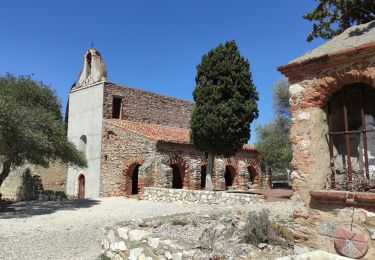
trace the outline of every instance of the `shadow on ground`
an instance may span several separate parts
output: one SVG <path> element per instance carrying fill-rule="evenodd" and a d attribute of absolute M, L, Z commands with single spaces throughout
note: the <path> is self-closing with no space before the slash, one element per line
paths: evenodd
<path fill-rule="evenodd" d="M 74 210 L 84 208 L 88 208 L 96 205 L 101 202 L 98 200 L 85 199 L 83 200 L 74 200 L 52 201 L 21 201 L 15 202 L 8 206 L 4 210 L 0 210 L 0 219 L 19 218 L 25 218 L 34 216 L 39 215 L 44 215 L 53 213 L 62 210 Z"/>

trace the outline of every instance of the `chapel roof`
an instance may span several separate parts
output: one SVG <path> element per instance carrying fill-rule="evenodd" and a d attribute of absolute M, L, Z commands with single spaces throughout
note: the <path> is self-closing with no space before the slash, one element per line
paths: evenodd
<path fill-rule="evenodd" d="M 111 119 L 105 119 L 105 122 L 125 130 L 139 134 L 157 142 L 169 143 L 180 144 L 192 144 L 190 140 L 189 129 L 184 128 L 180 128 L 162 125 L 131 121 L 127 120 Z M 248 151 L 256 151 L 256 147 L 248 144 L 243 145 L 243 150 Z"/>
<path fill-rule="evenodd" d="M 328 56 L 332 55 L 337 54 L 351 50 L 360 49 L 370 47 L 375 47 L 375 20 L 368 23 L 351 27 L 347 29 L 339 35 L 322 45 L 289 62 L 289 63 L 281 67 L 286 67 L 292 65 L 296 65 L 302 63 L 306 61 L 328 55 Z"/>

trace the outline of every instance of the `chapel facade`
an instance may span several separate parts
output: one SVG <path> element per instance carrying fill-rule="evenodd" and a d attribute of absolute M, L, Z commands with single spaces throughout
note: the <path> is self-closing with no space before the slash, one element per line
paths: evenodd
<path fill-rule="evenodd" d="M 81 198 L 95 198 L 105 196 L 121 196 L 142 193 L 145 186 L 183 189 L 205 189 L 205 173 L 207 162 L 205 153 L 198 151 L 191 143 L 189 137 L 189 125 L 190 117 L 194 107 L 194 103 L 134 88 L 119 85 L 108 81 L 106 68 L 100 53 L 91 47 L 84 55 L 83 67 L 77 81 L 73 86 L 69 95 L 68 114 L 68 139 L 78 147 L 85 155 L 88 161 L 88 167 L 84 169 L 73 167 L 68 168 L 66 188 L 67 194 Z M 216 157 L 212 176 L 214 189 L 221 190 L 230 189 L 246 190 L 250 187 L 260 187 L 260 169 L 256 148 L 250 145 L 245 145 L 235 156 L 228 158 Z"/>

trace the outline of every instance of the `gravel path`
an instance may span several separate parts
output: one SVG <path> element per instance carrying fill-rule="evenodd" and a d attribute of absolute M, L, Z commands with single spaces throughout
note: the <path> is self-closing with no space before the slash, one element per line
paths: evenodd
<path fill-rule="evenodd" d="M 103 227 L 126 220 L 133 219 L 154 217 L 178 213 L 213 211 L 229 207 L 214 205 L 206 205 L 141 201 L 118 197 L 78 201 L 80 200 L 57 202 L 41 202 L 37 201 L 27 202 L 18 202 L 14 204 L 15 211 L 9 212 L 0 212 L 0 259 L 97 259 L 101 249 L 101 237 Z M 256 204 L 249 206 L 256 210 L 263 208 L 271 208 L 274 214 L 290 215 L 292 204 L 288 202 L 279 202 Z"/>

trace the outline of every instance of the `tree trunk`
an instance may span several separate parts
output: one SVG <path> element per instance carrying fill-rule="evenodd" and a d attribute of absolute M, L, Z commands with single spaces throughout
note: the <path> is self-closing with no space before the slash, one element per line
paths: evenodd
<path fill-rule="evenodd" d="M 205 190 L 207 191 L 211 191 L 213 190 L 212 177 L 213 168 L 214 158 L 214 154 L 212 153 L 208 153 L 208 160 L 206 173 L 206 177 Z"/>
<path fill-rule="evenodd" d="M 2 172 L 0 174 L 0 188 L 1 186 L 6 178 L 7 178 L 10 172 L 11 166 L 11 162 L 9 161 L 5 161 L 2 166 Z"/>

